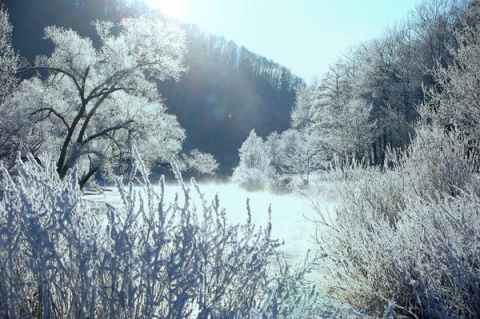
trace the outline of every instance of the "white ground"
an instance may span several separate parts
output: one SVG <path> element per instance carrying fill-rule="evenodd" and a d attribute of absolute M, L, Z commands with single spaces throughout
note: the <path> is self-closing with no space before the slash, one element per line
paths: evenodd
<path fill-rule="evenodd" d="M 315 240 L 316 224 L 311 220 L 319 218 L 314 208 L 314 204 L 321 207 L 323 212 L 332 212 L 336 199 L 330 187 L 326 187 L 327 183 L 318 184 L 315 188 L 316 195 L 307 197 L 297 194 L 273 194 L 265 191 L 249 192 L 232 183 L 224 184 L 201 184 L 200 189 L 205 195 L 206 200 L 210 203 L 218 192 L 221 207 L 226 207 L 227 221 L 232 224 L 244 223 L 247 218 L 246 201 L 249 197 L 253 223 L 264 228 L 267 224 L 269 204 L 272 208 L 272 236 L 286 242 L 282 248 L 290 261 L 301 262 L 309 249 L 316 250 Z M 96 202 L 96 205 L 102 205 L 102 202 L 119 203 L 117 191 L 110 191 L 100 195 L 88 195 L 87 198 Z M 176 193 L 182 194 L 181 187 L 177 184 L 167 184 L 165 190 L 166 203 L 173 202 Z M 197 207 L 201 207 L 201 202 L 195 190 L 191 189 L 191 195 Z M 313 203 L 311 197 L 315 198 Z"/>

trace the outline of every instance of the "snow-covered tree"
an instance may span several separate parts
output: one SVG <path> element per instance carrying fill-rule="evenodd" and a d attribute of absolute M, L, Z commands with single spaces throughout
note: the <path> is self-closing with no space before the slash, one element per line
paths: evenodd
<path fill-rule="evenodd" d="M 311 127 L 313 121 L 317 106 L 319 102 L 319 96 L 316 83 L 297 89 L 296 94 L 296 99 L 291 112 L 291 127 L 294 129 L 305 129 Z"/>
<path fill-rule="evenodd" d="M 276 172 L 272 164 L 271 154 L 268 152 L 262 137 L 257 136 L 255 130 L 252 130 L 247 138 L 239 149 L 239 153 L 240 161 L 238 166 L 234 170 L 232 177 L 232 181 L 240 184 L 248 189 L 256 190 L 258 189 L 269 188 L 276 179 Z"/>
<path fill-rule="evenodd" d="M 75 165 L 81 165 L 81 186 L 99 170 L 114 172 L 131 161 L 131 150 L 134 143 L 149 164 L 155 161 L 168 162 L 180 152 L 185 135 L 175 116 L 168 114 L 156 87 L 156 81 L 170 78 L 177 79 L 185 70 L 183 63 L 186 48 L 184 31 L 177 26 L 142 17 L 124 19 L 117 25 L 110 22 L 93 22 L 99 41 L 95 46 L 93 40 L 81 36 L 73 30 L 50 26 L 45 29 L 45 38 L 53 43 L 54 49 L 50 56 L 38 56 L 34 66 L 23 71 L 36 73 L 33 77 L 22 82 L 8 103 L 8 108 L 21 109 L 31 123 L 29 142 L 30 150 L 34 144 L 40 150 L 57 154 L 57 170 L 61 178 Z"/>
<path fill-rule="evenodd" d="M 265 141 L 252 130 L 250 134 L 243 144 L 239 151 L 240 155 L 240 162 L 232 176 L 232 180 L 239 183 L 248 189 L 268 189 L 277 191 L 292 187 L 294 188 L 308 185 L 311 174 L 324 167 L 325 161 L 325 151 L 324 146 L 317 132 L 304 130 L 290 129 L 280 134 L 274 131 L 267 137 Z"/>
<path fill-rule="evenodd" d="M 196 149 L 193 149 L 188 156 L 184 154 L 183 156 L 183 160 L 186 170 L 192 170 L 204 174 L 212 174 L 219 168 L 219 164 L 213 156 L 213 155 L 207 153 L 203 153 Z"/>
<path fill-rule="evenodd" d="M 319 135 L 314 132 L 302 131 L 290 129 L 280 134 L 270 134 L 265 142 L 265 145 L 272 158 L 272 163 L 279 177 L 286 182 L 291 182 L 297 178 L 299 178 L 303 186 L 308 185 L 311 174 L 320 169 L 325 162 L 323 157 L 325 153 Z"/>
<path fill-rule="evenodd" d="M 473 3 L 468 14 L 472 22 L 464 21 L 463 27 L 455 32 L 455 37 L 458 44 L 458 48 L 452 48 L 450 52 L 453 57 L 453 62 L 447 66 L 440 66 L 433 70 L 432 74 L 437 83 L 436 87 L 433 88 L 427 92 L 431 102 L 425 105 L 421 110 L 424 116 L 445 127 L 456 128 L 469 136 L 473 141 L 480 142 L 480 132 L 479 128 L 480 120 L 480 62 L 478 58 L 480 55 L 480 36 L 478 24 L 478 17 L 473 16 L 480 10 Z"/>
<path fill-rule="evenodd" d="M 9 13 L 1 5 L 0 8 L 0 103 L 4 102 L 5 97 L 11 93 L 12 89 L 16 86 L 17 82 L 16 74 L 17 70 L 20 65 L 20 58 L 13 48 L 11 41 L 11 35 L 13 28 L 9 20 Z"/>
<path fill-rule="evenodd" d="M 361 160 L 365 154 L 369 152 L 370 146 L 377 134 L 376 124 L 372 117 L 372 107 L 359 98 L 355 98 L 339 71 L 335 72 L 331 71 L 334 75 L 329 75 L 319 84 L 299 91 L 296 102 L 292 110 L 292 127 L 304 135 L 303 140 L 308 142 L 311 154 L 315 154 L 318 160 L 323 161 L 339 156 L 343 159 L 352 158 L 356 160 Z M 343 92 L 344 88 L 349 92 Z"/>
<path fill-rule="evenodd" d="M 362 100 L 351 100 L 346 105 L 342 106 L 337 109 L 329 108 L 326 117 L 329 124 L 327 129 L 321 129 L 320 133 L 325 142 L 335 154 L 345 159 L 350 158 L 358 161 L 362 160 L 364 155 L 368 152 L 370 145 L 376 135 L 376 127 L 375 122 L 371 120 L 372 105 L 366 105 Z"/>
<path fill-rule="evenodd" d="M 12 46 L 11 40 L 12 26 L 9 20 L 9 13 L 0 5 L 0 157 L 4 160 L 12 160 L 12 154 L 20 148 L 19 141 L 19 137 L 22 126 L 21 119 L 17 116 L 18 112 L 7 107 L 4 102 L 12 92 L 18 83 L 16 75 L 18 69 L 21 65 L 21 59 Z"/>

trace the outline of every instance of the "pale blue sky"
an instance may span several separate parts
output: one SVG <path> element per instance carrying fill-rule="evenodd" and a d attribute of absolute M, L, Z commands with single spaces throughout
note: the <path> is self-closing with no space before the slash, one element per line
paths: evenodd
<path fill-rule="evenodd" d="M 264 56 L 289 68 L 294 73 L 309 81 L 316 75 L 321 75 L 327 70 L 329 65 L 335 63 L 339 56 L 352 46 L 381 35 L 388 26 L 405 19 L 420 0 L 235 0 L 145 0 L 167 8 L 172 15 L 177 15 L 186 22 L 196 23 L 201 30 L 224 37 L 244 46 L 251 51 Z"/>

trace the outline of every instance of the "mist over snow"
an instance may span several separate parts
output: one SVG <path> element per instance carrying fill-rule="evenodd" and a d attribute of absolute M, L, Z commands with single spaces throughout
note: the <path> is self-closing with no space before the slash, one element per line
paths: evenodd
<path fill-rule="evenodd" d="M 263 229 L 267 226 L 269 215 L 269 207 L 271 207 L 272 225 L 272 237 L 285 242 L 281 249 L 289 259 L 295 262 L 301 262 L 305 256 L 308 250 L 316 250 L 315 236 L 318 225 L 312 221 L 318 219 L 315 209 L 321 208 L 322 212 L 329 213 L 333 212 L 336 202 L 336 198 L 330 194 L 332 186 L 325 183 L 324 187 L 320 186 L 313 202 L 309 195 L 294 193 L 275 194 L 267 191 L 248 191 L 233 183 L 199 183 L 199 189 L 203 193 L 208 205 L 212 203 L 216 194 L 218 194 L 220 207 L 225 208 L 227 223 L 232 224 L 244 224 L 247 219 L 247 200 L 248 198 L 252 216 L 252 222 Z M 87 195 L 86 198 L 99 208 L 106 202 L 111 204 L 116 203 L 120 204 L 120 198 L 118 193 L 115 189 L 99 195 Z M 184 196 L 181 186 L 176 183 L 167 183 L 165 187 L 165 207 L 169 207 L 175 201 L 175 197 L 179 195 L 179 204 L 183 204 Z M 200 215 L 201 198 L 192 184 L 185 182 L 190 189 L 191 203 L 196 206 Z M 155 190 L 158 194 L 161 188 L 155 185 Z"/>

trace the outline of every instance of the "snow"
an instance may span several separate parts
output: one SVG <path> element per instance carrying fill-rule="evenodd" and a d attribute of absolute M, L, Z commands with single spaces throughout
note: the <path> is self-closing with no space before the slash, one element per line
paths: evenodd
<path fill-rule="evenodd" d="M 269 208 L 271 204 L 272 224 L 272 237 L 285 242 L 281 249 L 292 262 L 301 262 L 309 250 L 316 250 L 315 233 L 318 226 L 312 221 L 317 218 L 314 206 L 320 206 L 323 212 L 332 212 L 336 199 L 331 196 L 330 187 L 321 186 L 316 187 L 317 191 L 314 196 L 307 196 L 296 193 L 273 194 L 267 191 L 260 191 L 250 192 L 233 183 L 211 183 L 203 184 L 199 183 L 199 188 L 205 194 L 205 198 L 210 205 L 214 197 L 218 194 L 221 207 L 226 209 L 228 223 L 232 224 L 245 223 L 247 219 L 247 212 L 246 203 L 249 198 L 253 222 L 259 227 L 266 228 L 269 216 Z M 89 195 L 85 197 L 100 207 L 106 202 L 110 204 L 120 203 L 118 192 L 113 189 L 100 195 Z M 177 193 L 183 199 L 183 194 L 180 184 L 170 183 L 165 186 L 165 201 L 167 205 L 173 202 Z M 191 186 L 190 195 L 194 203 L 199 209 L 201 206 L 201 200 L 195 189 Z M 159 187 L 154 187 L 158 191 Z"/>
<path fill-rule="evenodd" d="M 301 257 L 304 256 L 307 250 L 313 247 L 313 236 L 315 229 L 314 224 L 307 220 L 305 216 L 310 213 L 311 208 L 307 199 L 295 194 L 286 194 L 278 195 L 270 193 L 266 191 L 248 192 L 235 184 L 231 183 L 229 184 L 214 184 L 200 185 L 200 189 L 205 193 L 207 199 L 212 199 L 216 193 L 218 193 L 221 206 L 226 208 L 227 216 L 227 221 L 234 224 L 239 223 L 244 223 L 247 218 L 246 200 L 250 199 L 250 206 L 252 214 L 252 221 L 259 226 L 266 227 L 268 220 L 268 215 L 269 207 L 271 204 L 272 220 L 272 237 L 285 241 L 285 245 L 281 248 L 289 255 Z M 173 185 L 169 185 L 166 190 L 170 192 L 176 188 L 168 189 Z"/>

